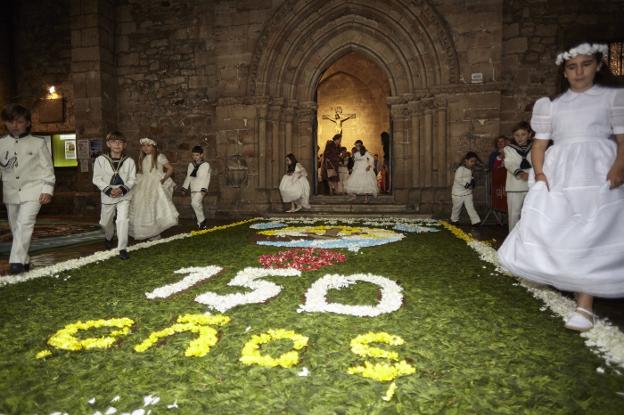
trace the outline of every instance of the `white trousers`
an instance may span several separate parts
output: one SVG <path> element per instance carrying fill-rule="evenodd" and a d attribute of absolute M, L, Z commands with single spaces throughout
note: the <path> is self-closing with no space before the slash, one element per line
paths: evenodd
<path fill-rule="evenodd" d="M 200 225 L 205 219 L 203 200 L 205 196 L 204 192 L 199 191 L 197 192 L 191 192 L 191 206 L 193 209 L 197 219 L 197 224 Z"/>
<path fill-rule="evenodd" d="M 474 207 L 473 198 L 473 194 L 463 196 L 458 196 L 452 195 L 452 210 L 451 221 L 456 223 L 459 219 L 462 207 L 465 205 L 468 214 L 470 218 L 471 224 L 475 224 L 481 222 L 480 218 Z"/>
<path fill-rule="evenodd" d="M 523 203 L 528 192 L 506 192 L 507 197 L 508 217 L 508 223 L 510 233 L 520 219 Z"/>
<path fill-rule="evenodd" d="M 105 233 L 105 237 L 108 241 L 112 239 L 116 229 L 118 242 L 118 250 L 125 250 L 128 245 L 129 213 L 130 200 L 124 200 L 114 204 L 102 204 L 101 209 L 101 215 L 100 224 Z M 116 217 L 115 224 L 112 223 L 116 212 Z"/>
<path fill-rule="evenodd" d="M 9 263 L 16 263 L 27 264 L 31 261 L 28 253 L 35 224 L 37 215 L 42 205 L 37 201 L 29 201 L 18 204 L 6 204 L 8 215 L 8 219 L 12 234 L 13 239 Z"/>

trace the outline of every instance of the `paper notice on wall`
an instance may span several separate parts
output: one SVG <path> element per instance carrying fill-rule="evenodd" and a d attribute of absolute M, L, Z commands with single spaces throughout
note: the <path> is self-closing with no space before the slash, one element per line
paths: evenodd
<path fill-rule="evenodd" d="M 66 140 L 68 141 L 64 141 L 65 151 L 65 159 L 69 160 L 71 159 L 75 159 L 77 158 L 76 149 L 76 141 L 74 140 Z"/>
<path fill-rule="evenodd" d="M 88 159 L 81 159 L 79 160 L 80 168 L 80 172 L 83 173 L 87 173 L 89 172 L 89 168 L 90 160 Z"/>

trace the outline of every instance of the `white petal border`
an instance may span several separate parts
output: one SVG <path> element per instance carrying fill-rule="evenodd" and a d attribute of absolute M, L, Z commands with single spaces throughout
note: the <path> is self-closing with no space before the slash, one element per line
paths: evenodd
<path fill-rule="evenodd" d="M 535 297 L 539 299 L 553 312 L 564 319 L 575 310 L 576 305 L 574 301 L 565 297 L 554 289 L 544 286 L 538 286 L 521 278 L 516 277 L 501 266 L 498 260 L 497 252 L 494 248 L 483 242 L 471 239 L 466 242 L 468 246 L 478 253 L 481 259 L 495 266 L 497 271 L 505 275 L 517 278 L 519 284 Z M 608 365 L 614 365 L 624 368 L 624 333 L 605 318 L 597 318 L 592 329 L 581 334 L 590 350 L 605 360 Z M 454 233 L 453 229 L 459 232 L 463 232 L 450 224 L 443 225 Z"/>
<path fill-rule="evenodd" d="M 110 250 L 106 251 L 100 251 L 88 256 L 68 260 L 50 266 L 34 269 L 29 272 L 13 276 L 0 276 L 0 288 L 6 286 L 23 282 L 43 277 L 54 276 L 62 272 L 79 268 L 83 266 L 102 261 L 118 256 L 117 250 Z M 170 242 L 195 236 L 226 229 L 238 226 L 259 220 L 264 220 L 264 218 L 253 218 L 246 220 L 237 222 L 230 224 L 217 226 L 201 231 L 194 231 L 190 233 L 182 233 L 158 240 L 138 243 L 129 247 L 128 251 L 135 251 Z"/>

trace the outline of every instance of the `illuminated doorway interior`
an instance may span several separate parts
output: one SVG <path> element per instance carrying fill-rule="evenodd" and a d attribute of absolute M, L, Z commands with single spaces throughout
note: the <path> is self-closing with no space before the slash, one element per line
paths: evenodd
<path fill-rule="evenodd" d="M 338 132 L 342 133 L 342 146 L 351 152 L 356 140 L 362 140 L 369 153 L 377 156 L 380 169 L 386 159 L 386 171 L 390 174 L 390 154 L 385 155 L 381 137 L 382 132 L 390 132 L 390 115 L 386 100 L 390 93 L 388 78 L 384 72 L 375 62 L 356 52 L 352 52 L 335 61 L 322 75 L 317 91 L 317 147 L 319 154 L 323 153 L 327 142 Z M 327 185 L 320 176 L 317 180 L 316 194 L 328 194 Z M 387 184 L 381 191 L 389 191 Z M 389 146 L 386 146 L 386 153 L 390 152 Z"/>

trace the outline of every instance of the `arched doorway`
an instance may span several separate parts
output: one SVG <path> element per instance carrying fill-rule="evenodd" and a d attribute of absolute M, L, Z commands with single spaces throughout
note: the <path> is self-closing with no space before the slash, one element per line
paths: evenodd
<path fill-rule="evenodd" d="M 387 75 L 375 62 L 358 52 L 349 52 L 338 59 L 323 72 L 317 87 L 317 126 L 316 147 L 322 153 L 327 142 L 337 133 L 342 133 L 342 145 L 350 154 L 356 140 L 362 140 L 371 155 L 376 157 L 377 172 L 385 171 L 379 177 L 389 177 L 390 161 L 390 154 L 385 155 L 380 133 L 390 131 L 390 113 L 386 99 L 390 95 L 390 87 Z M 317 181 L 316 194 L 328 194 L 327 182 Z M 346 179 L 347 156 L 342 154 L 342 179 Z M 388 191 L 387 179 L 379 183 L 382 191 Z M 390 152 L 387 147 L 385 153 Z"/>

